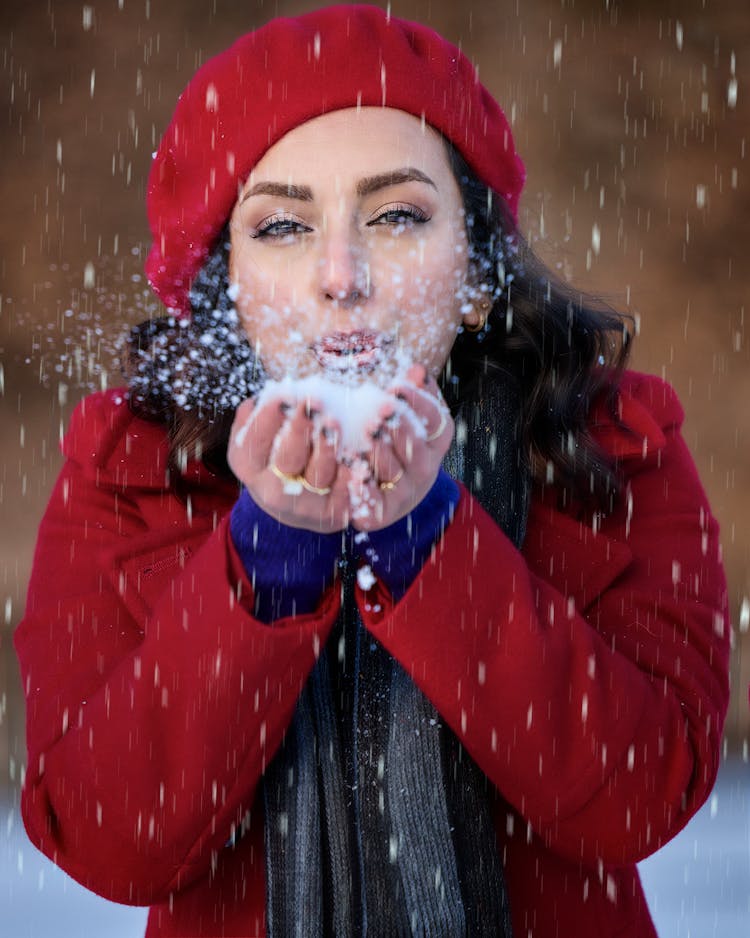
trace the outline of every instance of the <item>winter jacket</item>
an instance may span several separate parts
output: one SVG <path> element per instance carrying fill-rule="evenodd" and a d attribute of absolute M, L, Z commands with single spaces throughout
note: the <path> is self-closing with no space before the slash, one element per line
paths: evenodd
<path fill-rule="evenodd" d="M 625 480 L 623 498 L 611 513 L 592 517 L 562 505 L 554 484 L 534 491 L 523 550 L 518 551 L 465 489 L 452 522 L 403 598 L 394 603 L 382 582 L 357 597 L 364 625 L 410 673 L 492 782 L 498 839 L 517 938 L 646 938 L 654 933 L 635 865 L 677 833 L 706 799 L 716 775 L 728 692 L 729 629 L 718 530 L 680 431 L 683 413 L 673 391 L 658 379 L 628 373 L 619 392 L 619 421 L 598 405 L 591 413 L 591 428 L 598 442 L 619 461 Z M 334 583 L 313 613 L 264 624 L 252 618 L 252 591 L 227 530 L 238 488 L 196 462 L 170 474 L 164 429 L 133 416 L 121 390 L 92 395 L 78 406 L 63 445 L 66 461 L 41 524 L 26 612 L 15 638 L 27 697 L 28 765 L 21 804 L 31 841 L 79 882 L 112 901 L 151 905 L 147 936 L 264 935 L 263 815 L 255 790 L 294 712 L 296 699 L 335 621 L 341 597 Z"/>

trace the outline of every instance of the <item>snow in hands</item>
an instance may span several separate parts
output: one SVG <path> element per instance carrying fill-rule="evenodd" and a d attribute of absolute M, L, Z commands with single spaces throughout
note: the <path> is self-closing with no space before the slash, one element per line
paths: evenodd
<path fill-rule="evenodd" d="M 318 422 L 331 417 L 337 422 L 341 430 L 337 453 L 339 460 L 351 460 L 359 454 L 371 452 L 373 441 L 367 430 L 378 424 L 380 412 L 384 405 L 390 405 L 394 416 L 387 422 L 394 427 L 401 419 L 410 421 L 415 437 L 426 438 L 426 427 L 408 404 L 393 393 L 369 381 L 356 385 L 341 382 L 322 375 L 311 375 L 303 378 L 286 377 L 279 381 L 267 381 L 257 398 L 256 412 L 267 400 L 279 398 L 293 407 L 303 402 L 314 401 L 323 409 L 313 419 Z M 238 436 L 238 444 L 242 444 L 243 437 Z"/>

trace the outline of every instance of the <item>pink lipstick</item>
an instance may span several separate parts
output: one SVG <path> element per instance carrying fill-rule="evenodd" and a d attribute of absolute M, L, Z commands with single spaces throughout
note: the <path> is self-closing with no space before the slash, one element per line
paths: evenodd
<path fill-rule="evenodd" d="M 311 348 L 318 362 L 325 371 L 341 372 L 352 371 L 368 373 L 376 369 L 382 359 L 384 349 L 393 342 L 392 338 L 381 333 L 370 330 L 355 330 L 350 332 L 334 332 L 323 337 L 314 343 Z"/>

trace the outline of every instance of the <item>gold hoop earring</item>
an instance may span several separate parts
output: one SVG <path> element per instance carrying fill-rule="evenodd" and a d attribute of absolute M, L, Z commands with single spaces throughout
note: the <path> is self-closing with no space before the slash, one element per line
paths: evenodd
<path fill-rule="evenodd" d="M 486 300 L 478 304 L 475 308 L 479 318 L 477 323 L 472 325 L 470 324 L 464 323 L 463 328 L 468 332 L 473 334 L 481 332 L 484 328 L 491 308 L 491 303 Z"/>
<path fill-rule="evenodd" d="M 480 313 L 478 322 L 474 324 L 463 323 L 463 327 L 465 331 L 473 334 L 481 332 L 483 330 L 486 323 L 486 316 Z"/>

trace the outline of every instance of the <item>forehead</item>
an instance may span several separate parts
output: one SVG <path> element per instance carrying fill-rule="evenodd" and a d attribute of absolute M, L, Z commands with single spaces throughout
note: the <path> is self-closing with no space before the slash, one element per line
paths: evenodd
<path fill-rule="evenodd" d="M 335 111 L 318 117 L 299 125 L 279 140 L 266 152 L 253 169 L 243 188 L 263 180 L 310 182 L 337 179 L 342 183 L 389 170 L 410 166 L 423 171 L 439 184 L 448 185 L 452 176 L 443 139 L 432 127 L 413 115 L 393 108 L 363 107 Z"/>

